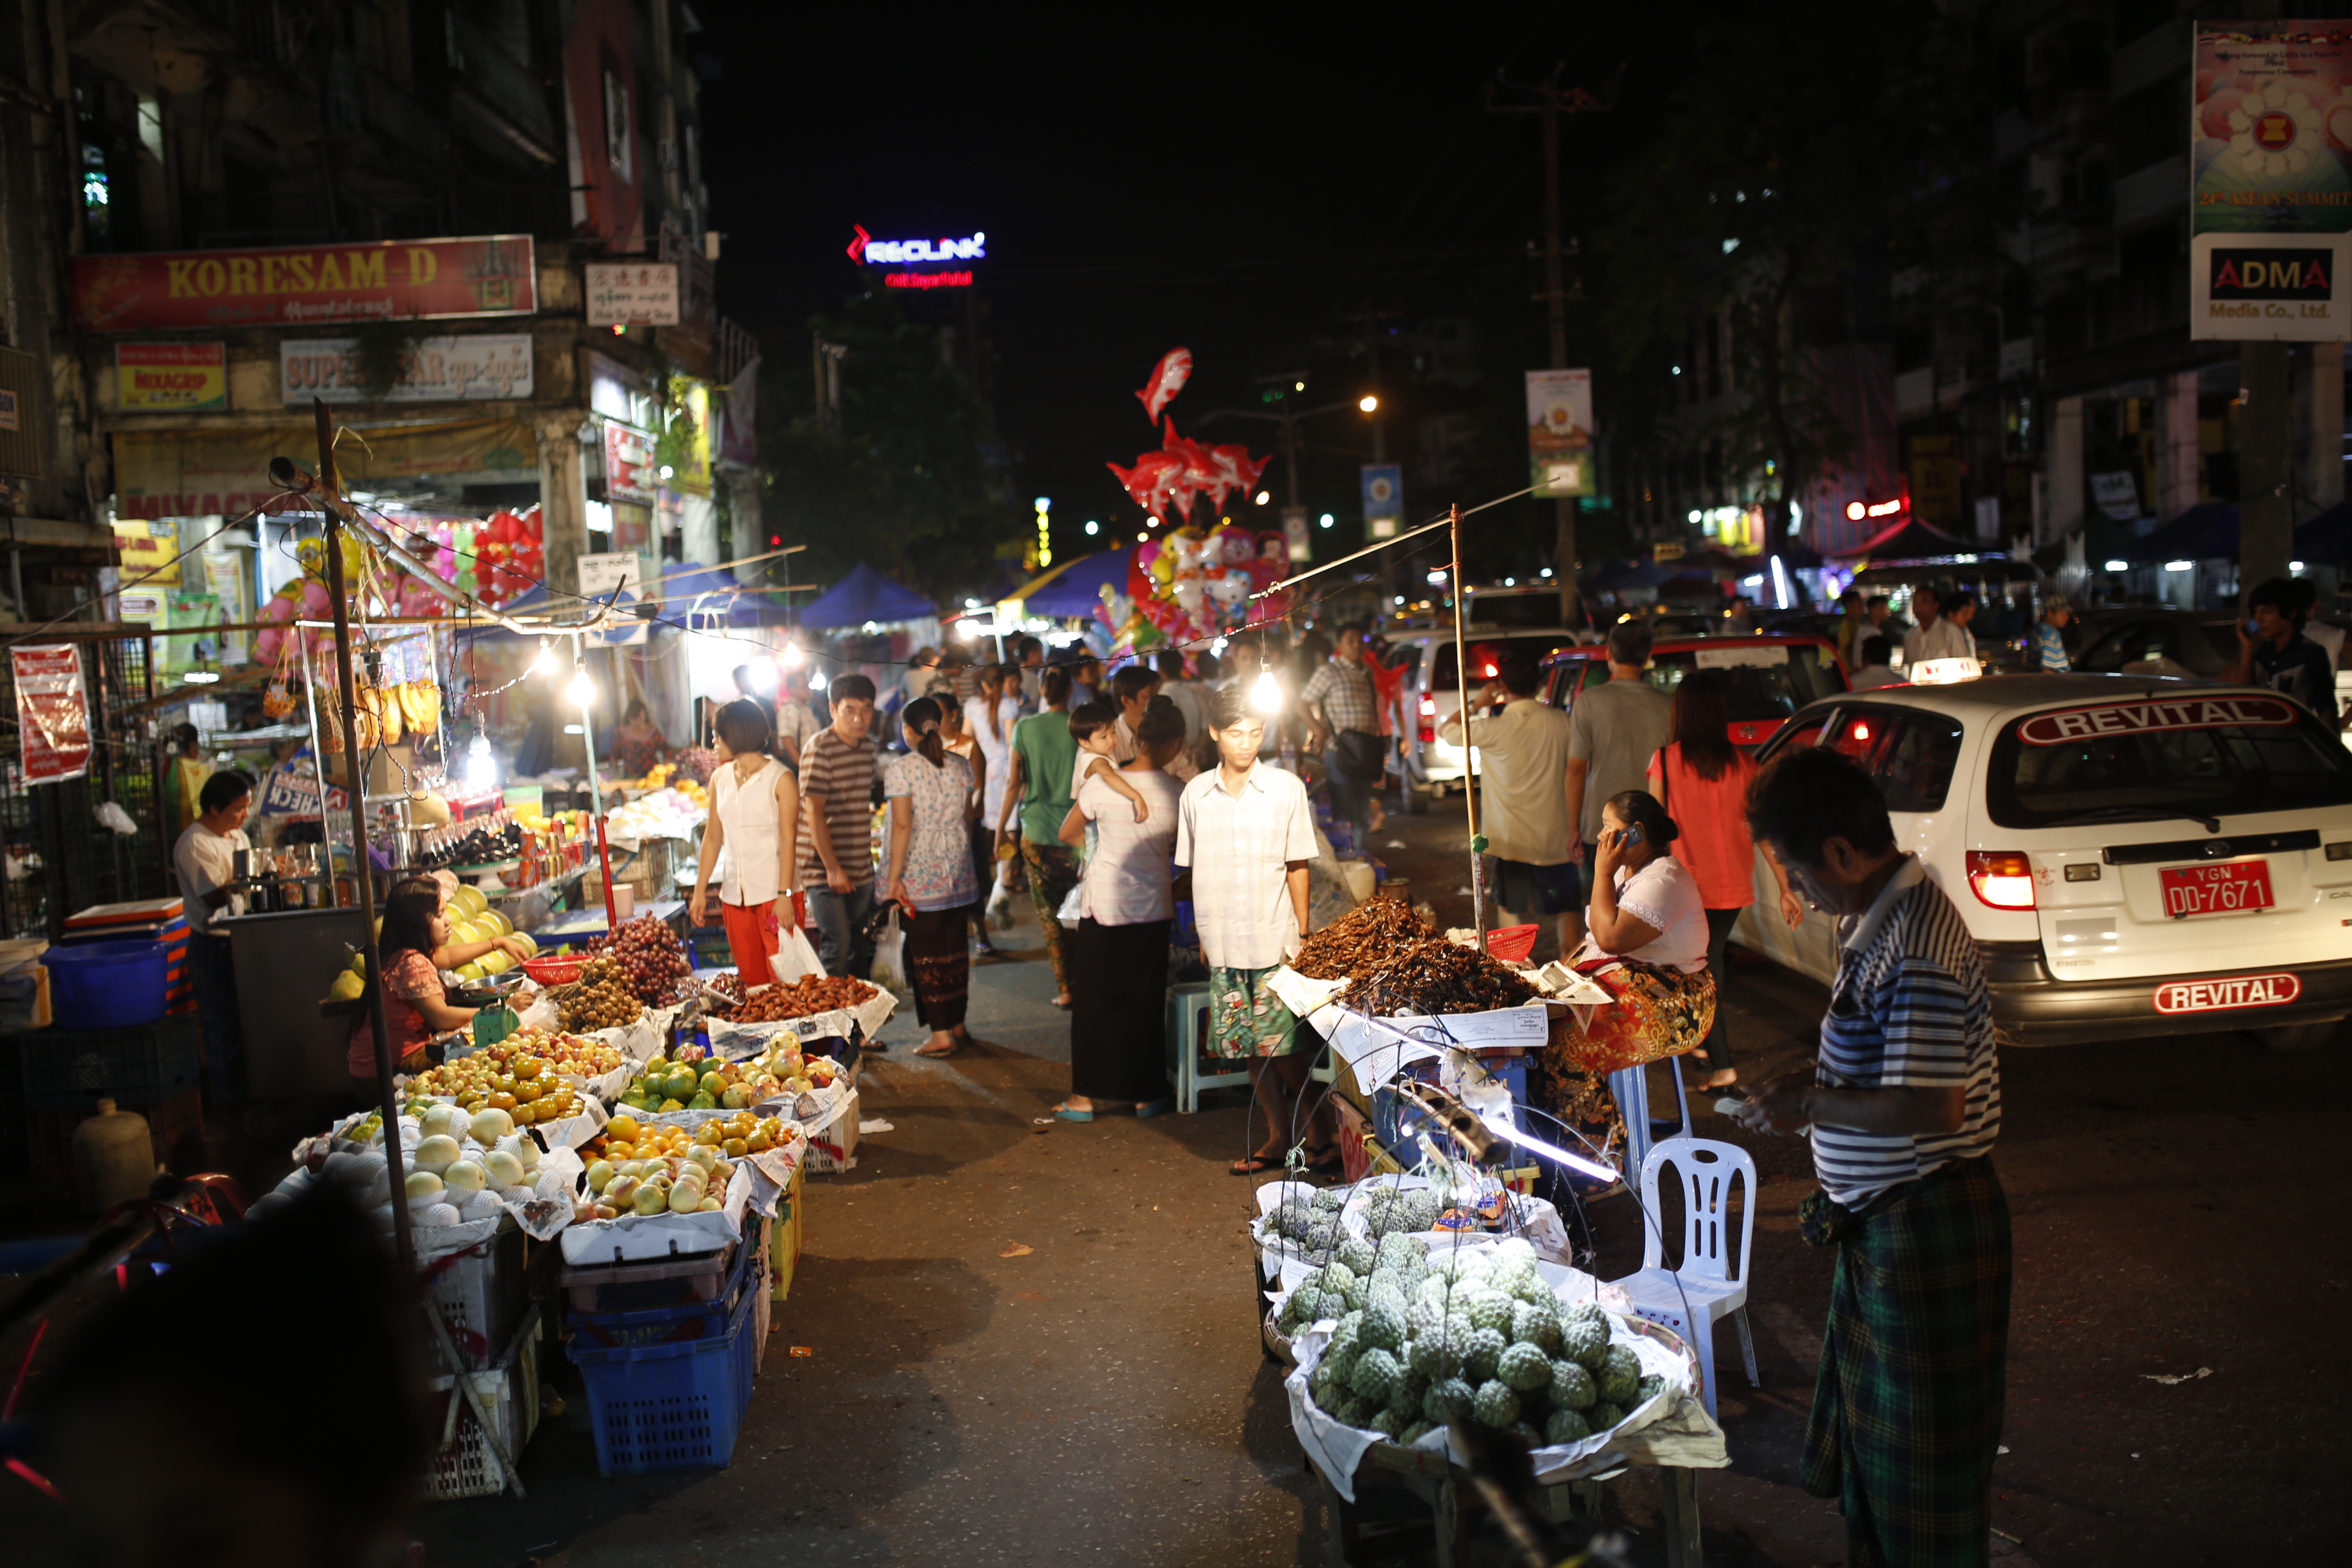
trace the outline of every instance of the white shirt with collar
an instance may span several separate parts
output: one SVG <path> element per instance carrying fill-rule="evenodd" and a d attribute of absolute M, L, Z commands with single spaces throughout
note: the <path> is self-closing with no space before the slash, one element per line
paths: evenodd
<path fill-rule="evenodd" d="M 1203 772 L 1184 787 L 1178 808 L 1174 864 L 1192 871 L 1192 904 L 1204 962 L 1212 967 L 1249 970 L 1271 968 L 1284 962 L 1302 935 L 1288 888 L 1287 865 L 1314 859 L 1317 852 L 1313 818 L 1304 785 L 1297 775 L 1261 761 L 1245 776 L 1238 795 L 1225 788 L 1223 766 Z"/>
<path fill-rule="evenodd" d="M 173 860 L 189 923 L 194 930 L 208 931 L 217 918 L 245 913 L 244 895 L 235 894 L 217 910 L 205 906 L 205 897 L 235 879 L 235 853 L 250 849 L 250 839 L 241 827 L 223 836 L 213 832 L 199 822 L 189 825 L 174 847 Z"/>
<path fill-rule="evenodd" d="M 1967 630 L 1947 617 L 1940 616 L 1927 626 L 1914 628 L 1904 639 L 1906 669 L 1925 660 L 1976 657 L 1974 640 Z"/>

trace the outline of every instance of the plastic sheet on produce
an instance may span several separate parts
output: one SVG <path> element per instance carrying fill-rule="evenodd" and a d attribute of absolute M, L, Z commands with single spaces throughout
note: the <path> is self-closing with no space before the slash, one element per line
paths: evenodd
<path fill-rule="evenodd" d="M 1671 1336 L 1644 1321 L 1610 1313 L 1611 1342 L 1631 1348 L 1644 1373 L 1659 1375 L 1664 1386 L 1612 1429 L 1575 1444 L 1538 1446 L 1530 1455 L 1538 1484 L 1549 1485 L 1611 1473 L 1630 1465 L 1656 1464 L 1695 1468 L 1727 1467 L 1728 1457 L 1721 1429 L 1708 1417 L 1694 1388 L 1691 1355 L 1665 1342 Z M 1345 1426 L 1319 1408 L 1308 1395 L 1307 1384 L 1337 1324 L 1328 1320 L 1299 1331 L 1289 1342 L 1298 1363 L 1285 1383 L 1296 1434 L 1304 1449 L 1344 1498 L 1353 1502 L 1356 1471 L 1373 1445 L 1391 1441 L 1377 1432 Z M 1462 1463 L 1445 1427 L 1424 1434 L 1412 1447 Z"/>
<path fill-rule="evenodd" d="M 708 1023 L 712 1052 L 735 1060 L 761 1054 L 778 1035 L 790 1030 L 804 1042 L 828 1038 L 853 1038 L 852 1025 L 863 1029 L 866 1037 L 873 1037 L 894 1013 L 898 1000 L 890 991 L 877 986 L 876 994 L 852 1008 L 831 1010 L 791 1019 L 737 1024 L 713 1016 Z"/>
<path fill-rule="evenodd" d="M 1563 1265 L 1573 1261 L 1568 1235 L 1555 1205 L 1543 1198 L 1506 1191 L 1506 1216 L 1497 1229 L 1472 1231 L 1433 1230 L 1422 1233 L 1434 1253 L 1452 1244 L 1479 1239 L 1490 1244 L 1508 1237 L 1520 1237 L 1532 1246 L 1540 1258 Z M 1438 1188 L 1442 1183 L 1436 1178 L 1416 1174 L 1372 1176 L 1354 1185 L 1340 1213 L 1340 1225 L 1352 1235 L 1370 1239 L 1364 1213 L 1370 1192 L 1375 1187 L 1389 1186 L 1407 1191 Z"/>
<path fill-rule="evenodd" d="M 630 1215 L 614 1219 L 578 1221 L 562 1229 L 562 1243 L 565 1263 L 575 1266 L 648 1261 L 671 1255 L 715 1251 L 741 1239 L 744 1210 L 750 1205 L 756 1182 L 752 1167 L 738 1161 L 719 1211 L 645 1215 Z"/>

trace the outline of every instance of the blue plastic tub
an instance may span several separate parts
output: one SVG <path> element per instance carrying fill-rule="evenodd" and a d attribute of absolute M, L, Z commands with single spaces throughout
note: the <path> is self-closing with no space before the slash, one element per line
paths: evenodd
<path fill-rule="evenodd" d="M 169 1006 L 169 952 L 163 943 L 153 942 L 110 942 L 51 947 L 41 959 L 50 974 L 53 1015 L 58 1025 L 68 1029 L 95 1030 L 125 1028 L 150 1023 L 164 1016 Z"/>
<path fill-rule="evenodd" d="M 571 1353 L 585 1382 L 600 1472 L 604 1477 L 730 1465 L 741 1417 L 751 1397 L 754 1367 L 753 1293 L 747 1291 L 738 1300 L 725 1332 L 712 1339 L 598 1350 L 573 1340 Z"/>

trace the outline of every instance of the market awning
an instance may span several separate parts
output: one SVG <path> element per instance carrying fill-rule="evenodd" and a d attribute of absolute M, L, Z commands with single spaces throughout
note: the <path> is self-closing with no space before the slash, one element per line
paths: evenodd
<path fill-rule="evenodd" d="M 1132 549 L 1121 548 L 1079 556 L 1058 564 L 1000 598 L 999 605 L 1018 605 L 1023 615 L 1056 618 L 1090 616 L 1101 603 L 1100 589 L 1108 584 L 1115 593 L 1125 594 Z"/>
<path fill-rule="evenodd" d="M 867 622 L 882 623 L 929 618 L 937 616 L 937 607 L 929 599 L 888 579 L 862 561 L 825 593 L 801 609 L 797 617 L 801 625 L 818 629 L 861 626 Z"/>
<path fill-rule="evenodd" d="M 1913 519 L 1902 519 L 1849 549 L 1831 552 L 1839 559 L 1870 558 L 1874 561 L 1930 559 L 1974 552 L 1976 547 Z"/>
<path fill-rule="evenodd" d="M 2341 502 L 2300 524 L 2294 531 L 2294 558 L 2308 564 L 2314 563 L 2352 566 L 2352 502 Z"/>
<path fill-rule="evenodd" d="M 2160 563 L 2171 560 L 2235 559 L 2240 554 L 2240 517 L 2236 505 L 2227 502 L 2204 502 L 2193 505 L 2171 521 L 2146 535 L 2135 538 L 2117 552 L 2117 557 L 2138 564 Z"/>
<path fill-rule="evenodd" d="M 270 500 L 268 466 L 274 456 L 287 455 L 307 468 L 316 465 L 315 426 L 306 421 L 299 425 L 117 432 L 112 436 L 120 516 L 138 519 L 236 514 Z M 516 419 L 492 418 L 439 424 L 353 427 L 335 449 L 340 478 L 350 489 L 398 491 L 404 479 L 454 475 L 538 476 L 539 445 L 532 426 Z"/>

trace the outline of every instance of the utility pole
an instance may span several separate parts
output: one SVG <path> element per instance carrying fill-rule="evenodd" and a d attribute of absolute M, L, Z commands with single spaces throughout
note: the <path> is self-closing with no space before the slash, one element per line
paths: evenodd
<path fill-rule="evenodd" d="M 2293 543 L 2294 397 L 2288 343 L 2280 340 L 2241 343 L 2240 471 L 2241 597 L 2266 580 L 2287 575 Z M 2276 20 L 2282 9 L 2278 0 L 2245 0 L 2239 11 L 2249 20 Z"/>
<path fill-rule="evenodd" d="M 1548 308 L 1550 369 L 1568 369 L 1565 310 L 1570 295 L 1564 279 L 1558 125 L 1562 113 L 1600 112 L 1611 106 L 1579 89 L 1559 87 L 1564 62 L 1557 65 L 1543 87 L 1517 89 L 1539 95 L 1538 103 L 1506 104 L 1496 101 L 1496 89 L 1512 86 L 1498 75 L 1488 89 L 1487 107 L 1490 112 L 1540 114 L 1543 141 L 1545 238 L 1545 299 Z M 1556 497 L 1554 571 L 1560 595 L 1562 625 L 1572 629 L 1580 626 L 1584 618 L 1577 586 L 1578 564 L 1574 498 Z"/>

